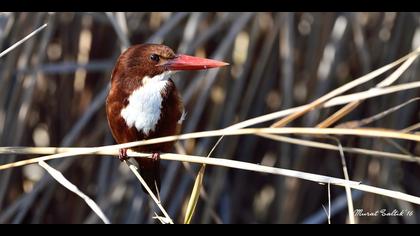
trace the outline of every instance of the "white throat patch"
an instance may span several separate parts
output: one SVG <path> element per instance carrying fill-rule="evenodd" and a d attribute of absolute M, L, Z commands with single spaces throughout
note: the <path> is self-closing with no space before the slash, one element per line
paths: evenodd
<path fill-rule="evenodd" d="M 128 104 L 125 108 L 121 110 L 121 115 L 124 119 L 128 127 L 132 127 L 135 126 L 138 131 L 142 131 L 144 134 L 148 135 L 150 131 L 154 131 L 158 122 L 160 118 L 162 103 L 163 99 L 161 93 L 165 88 L 172 73 L 170 72 L 165 72 L 159 75 L 158 75 L 151 78 L 147 76 L 148 77 L 143 78 L 143 85 L 134 91 L 133 92 L 128 99 Z"/>

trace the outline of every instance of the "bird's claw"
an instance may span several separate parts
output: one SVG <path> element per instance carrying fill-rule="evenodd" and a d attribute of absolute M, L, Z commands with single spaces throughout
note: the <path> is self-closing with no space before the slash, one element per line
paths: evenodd
<path fill-rule="evenodd" d="M 150 158 L 154 161 L 152 162 L 156 162 L 160 161 L 160 153 L 156 152 L 152 153 L 152 158 Z"/>
<path fill-rule="evenodd" d="M 121 162 L 122 162 L 129 159 L 129 157 L 127 155 L 127 149 L 125 148 L 121 148 L 123 149 L 119 149 L 119 153 L 118 157 Z"/>

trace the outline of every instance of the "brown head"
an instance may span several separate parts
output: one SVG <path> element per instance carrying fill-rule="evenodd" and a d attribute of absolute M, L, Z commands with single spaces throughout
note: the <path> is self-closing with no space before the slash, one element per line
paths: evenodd
<path fill-rule="evenodd" d="M 136 45 L 129 48 L 120 56 L 113 71 L 112 80 L 116 78 L 128 78 L 133 79 L 133 77 L 137 77 L 138 79 L 142 79 L 147 76 L 152 78 L 165 72 L 185 70 L 199 70 L 213 68 L 228 65 L 228 63 L 214 60 L 179 54 L 175 54 L 172 49 L 164 45 L 158 44 L 139 44 L 141 45 Z"/>

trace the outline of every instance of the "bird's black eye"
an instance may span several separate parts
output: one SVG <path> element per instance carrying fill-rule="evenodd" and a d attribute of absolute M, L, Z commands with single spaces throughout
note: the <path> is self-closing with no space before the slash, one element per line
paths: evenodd
<path fill-rule="evenodd" d="M 150 59 L 156 62 L 159 62 L 160 59 L 158 55 L 156 54 L 151 54 Z"/>

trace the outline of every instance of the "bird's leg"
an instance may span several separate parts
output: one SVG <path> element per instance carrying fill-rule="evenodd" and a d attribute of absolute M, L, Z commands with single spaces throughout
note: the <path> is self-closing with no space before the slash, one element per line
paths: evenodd
<path fill-rule="evenodd" d="M 119 150 L 119 155 L 118 157 L 121 162 L 122 162 L 129 159 L 127 155 L 127 148 L 122 148 L 120 149 Z"/>
<path fill-rule="evenodd" d="M 158 152 L 152 152 L 152 154 L 151 158 L 154 171 L 154 185 L 152 186 L 155 190 L 156 196 L 159 200 L 160 202 L 159 188 L 160 190 L 160 153 Z"/>

